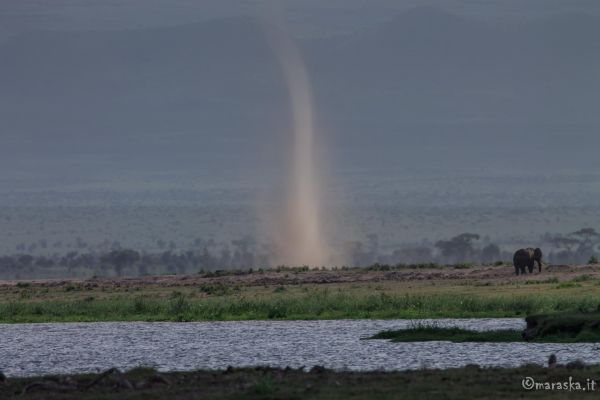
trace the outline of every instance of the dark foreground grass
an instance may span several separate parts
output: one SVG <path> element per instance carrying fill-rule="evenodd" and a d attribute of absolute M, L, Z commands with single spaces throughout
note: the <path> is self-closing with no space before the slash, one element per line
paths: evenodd
<path fill-rule="evenodd" d="M 254 296 L 222 296 L 201 298 L 182 295 L 176 295 L 169 298 L 159 298 L 132 295 L 99 299 L 45 300 L 10 301 L 0 304 L 0 322 L 65 322 L 88 321 L 190 321 L 217 320 L 318 319 L 364 318 L 425 318 L 448 317 L 511 317 L 553 312 L 577 310 L 597 310 L 600 304 L 600 298 L 596 296 L 575 297 L 567 295 L 544 295 L 536 294 L 519 296 L 507 295 L 484 296 L 452 294 L 408 295 L 380 294 L 358 295 L 322 290 L 316 290 L 303 295 L 287 296 L 285 292 L 262 298 Z"/>
<path fill-rule="evenodd" d="M 225 371 L 200 371 L 157 374 L 154 370 L 146 368 L 136 369 L 123 374 L 113 373 L 93 384 L 99 375 L 56 376 L 39 378 L 11 379 L 0 385 L 0 399 L 80 399 L 84 400 L 109 399 L 168 399 L 172 400 L 189 399 L 459 399 L 507 399 L 524 398 L 557 399 L 589 397 L 597 397 L 600 389 L 592 390 L 587 384 L 600 375 L 600 366 L 573 368 L 559 367 L 550 369 L 532 365 L 517 368 L 482 368 L 471 366 L 456 369 L 389 372 L 336 372 L 315 367 L 309 372 L 292 369 L 229 369 Z M 540 384 L 555 384 L 555 389 L 523 389 L 522 381 L 527 377 Z M 570 389 L 557 389 L 556 383 L 562 386 L 570 380 Z M 575 383 L 588 390 L 575 390 Z"/>
<path fill-rule="evenodd" d="M 412 342 L 435 341 L 468 342 L 517 342 L 522 341 L 520 331 L 514 330 L 474 331 L 454 327 L 444 328 L 432 326 L 417 327 L 400 330 L 391 330 L 383 331 L 371 337 L 370 339 L 390 339 L 394 342 Z"/>
<path fill-rule="evenodd" d="M 528 316 L 526 319 L 527 327 L 524 334 L 529 341 L 540 341 L 550 338 L 556 342 L 600 342 L 600 312 L 595 312 L 587 313 L 578 312 L 574 313 L 565 313 L 534 315 Z"/>
<path fill-rule="evenodd" d="M 454 328 L 423 327 L 421 328 L 412 328 L 401 330 L 393 330 L 383 331 L 371 337 L 370 339 L 390 339 L 394 342 L 413 342 L 436 341 L 448 341 L 457 343 L 468 342 L 520 342 L 524 341 L 521 334 L 523 332 L 516 330 L 505 330 L 483 331 L 483 332 Z M 600 333 L 596 330 L 590 330 L 586 329 L 576 333 L 571 333 L 560 331 L 554 333 L 537 336 L 529 340 L 530 342 L 543 343 L 600 343 Z"/>
<path fill-rule="evenodd" d="M 477 331 L 464 329 L 456 327 L 441 327 L 434 324 L 416 324 L 406 329 L 381 331 L 369 339 L 390 339 L 394 342 L 445 341 L 458 342 L 514 342 L 525 341 L 544 343 L 600 343 L 600 312 L 594 312 L 584 313 L 578 312 L 536 315 L 526 317 L 527 327 L 524 331 L 518 330 L 505 330 Z"/>

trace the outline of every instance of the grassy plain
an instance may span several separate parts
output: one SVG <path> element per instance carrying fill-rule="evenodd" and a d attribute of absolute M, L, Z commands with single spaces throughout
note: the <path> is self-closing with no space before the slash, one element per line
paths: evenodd
<path fill-rule="evenodd" d="M 212 273 L 183 276 L 152 276 L 137 278 L 98 278 L 83 280 L 0 281 L 0 322 L 95 321 L 176 321 L 290 319 L 391 318 L 485 317 L 523 317 L 529 314 L 579 310 L 594 311 L 600 308 L 600 266 L 551 266 L 543 272 L 517 277 L 510 266 L 430 267 L 403 267 L 390 270 L 373 268 L 329 271 L 282 270 L 245 273 Z"/>

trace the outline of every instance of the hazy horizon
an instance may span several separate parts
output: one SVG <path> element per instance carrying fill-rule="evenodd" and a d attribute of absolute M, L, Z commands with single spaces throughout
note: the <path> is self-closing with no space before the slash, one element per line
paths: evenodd
<path fill-rule="evenodd" d="M 600 226 L 600 158 L 596 157 L 600 142 L 600 3 L 589 1 L 507 1 L 497 4 L 481 1 L 288 1 L 280 2 L 285 28 L 298 45 L 312 84 L 318 156 L 325 161 L 316 172 L 326 183 L 324 225 L 340 224 L 335 245 L 377 234 L 383 247 L 447 238 L 463 232 L 477 232 L 509 247 L 519 240 L 534 242 L 547 233 L 567 233 L 584 226 Z M 79 237 L 100 243 L 114 236 L 141 248 L 152 248 L 158 238 L 189 243 L 188 235 L 225 242 L 256 235 L 261 218 L 255 209 L 276 207 L 286 188 L 292 116 L 284 77 L 264 32 L 264 24 L 277 24 L 268 18 L 268 2 L 219 1 L 197 2 L 185 1 L 62 1 L 51 6 L 41 1 L 28 0 L 0 4 L 0 203 L 6 214 L 5 253 L 30 237 L 33 242 L 52 234 L 71 241 Z M 145 236 L 146 231 L 182 219 L 176 207 L 190 207 L 204 217 L 189 217 L 190 223 L 159 238 Z M 77 211 L 61 214 L 69 206 L 106 210 L 102 229 Z M 50 232 L 33 234 L 46 219 L 55 221 Z M 129 213 L 130 207 L 156 207 L 146 214 Z M 153 215 L 161 221 L 137 223 Z"/>

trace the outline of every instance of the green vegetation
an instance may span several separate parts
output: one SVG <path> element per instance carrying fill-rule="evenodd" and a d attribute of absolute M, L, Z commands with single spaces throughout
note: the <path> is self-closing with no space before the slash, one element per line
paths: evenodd
<path fill-rule="evenodd" d="M 548 278 L 544 280 L 527 280 L 523 283 L 528 284 L 536 284 L 555 283 L 559 283 L 559 282 L 558 278 L 554 277 L 550 278 Z"/>
<path fill-rule="evenodd" d="M 556 289 L 573 288 L 583 287 L 582 286 L 582 285 L 574 281 L 566 281 L 558 283 L 555 287 Z"/>
<path fill-rule="evenodd" d="M 0 398 L 32 400 L 53 399 L 80 399 L 84 400 L 115 399 L 119 400 L 144 399 L 280 399 L 452 399 L 500 398 L 507 399 L 523 398 L 556 399 L 590 397 L 597 397 L 597 391 L 539 390 L 525 390 L 521 381 L 530 376 L 534 382 L 568 382 L 569 378 L 585 388 L 591 378 L 600 375 L 600 366 L 581 366 L 546 368 L 534 364 L 516 368 L 481 368 L 473 364 L 463 368 L 436 370 L 423 369 L 413 371 L 377 372 L 336 372 L 316 366 L 307 372 L 295 369 L 273 369 L 267 368 L 239 369 L 229 368 L 225 371 L 199 371 L 159 373 L 149 368 L 138 368 L 121 374 L 117 371 L 105 375 L 96 374 L 10 379 L 0 385 Z"/>
<path fill-rule="evenodd" d="M 0 285 L 0 322 L 101 321 L 191 321 L 214 320 L 378 318 L 498 317 L 523 317 L 527 315 L 567 311 L 594 311 L 600 309 L 600 273 L 594 268 L 562 268 L 556 272 L 515 277 L 512 267 L 474 267 L 469 269 L 413 266 L 397 269 L 382 264 L 366 268 L 319 271 L 279 267 L 278 271 L 218 272 L 180 276 L 152 276 L 141 278 L 103 278 L 80 280 L 5 283 Z"/>
<path fill-rule="evenodd" d="M 600 305 L 600 299 L 595 296 L 575 297 L 564 295 L 482 296 L 447 294 L 421 295 L 417 294 L 389 294 L 384 292 L 369 294 L 348 293 L 344 291 L 330 291 L 326 289 L 312 289 L 304 292 L 291 294 L 287 291 L 271 291 L 265 296 L 247 295 L 234 295 L 202 297 L 176 292 L 167 297 L 131 294 L 105 298 L 81 297 L 73 300 L 15 301 L 0 303 L 0 322 L 90 321 L 120 321 L 127 320 L 160 321 L 240 320 L 259 319 L 326 319 L 351 318 L 407 318 L 450 317 L 505 317 L 524 316 L 528 314 L 572 310 L 596 310 Z"/>
<path fill-rule="evenodd" d="M 239 285 L 228 285 L 224 283 L 219 282 L 215 283 L 204 283 L 200 285 L 199 290 L 209 295 L 226 295 L 240 290 Z"/>
<path fill-rule="evenodd" d="M 570 280 L 566 280 L 561 282 L 556 279 L 552 282 L 559 283 L 554 287 L 558 289 L 569 288 L 578 288 L 584 286 L 580 283 L 592 281 L 596 281 L 598 279 L 592 275 L 586 274 L 576 276 Z M 548 280 L 544 281 L 549 283 L 552 281 Z"/>
<path fill-rule="evenodd" d="M 398 330 L 389 330 L 381 332 L 371 337 L 370 339 L 390 339 L 394 342 L 440 341 L 463 342 L 515 342 L 522 341 L 520 332 L 516 330 L 503 330 L 485 331 L 481 332 L 452 327 L 445 328 L 434 326 L 419 326 L 406 329 Z"/>
<path fill-rule="evenodd" d="M 567 313 L 551 314 L 533 315 L 526 317 L 527 327 L 524 333 L 528 340 L 535 341 L 546 341 L 549 339 L 556 342 L 600 342 L 600 312 L 578 312 L 574 313 Z"/>
<path fill-rule="evenodd" d="M 567 313 L 549 314 L 529 316 L 526 318 L 527 328 L 524 332 L 513 330 L 476 331 L 453 327 L 441 327 L 436 324 L 415 324 L 406 329 L 381 331 L 368 339 L 390 339 L 394 342 L 437 341 L 466 342 L 519 342 L 525 339 L 532 342 L 551 343 L 600 343 L 600 312 L 593 313 Z"/>
<path fill-rule="evenodd" d="M 475 331 L 458 328 L 423 327 L 421 328 L 412 328 L 400 330 L 391 330 L 380 332 L 369 339 L 390 339 L 394 342 L 443 341 L 448 341 L 457 343 L 468 342 L 518 342 L 523 341 L 520 331 L 514 330 Z M 600 342 L 600 331 L 596 330 L 584 330 L 576 334 L 568 332 L 541 335 L 531 339 L 532 342 L 545 343 L 596 343 Z"/>
<path fill-rule="evenodd" d="M 583 274 L 578 276 L 577 276 L 571 280 L 574 282 L 584 282 L 596 279 L 594 277 L 588 274 Z"/>

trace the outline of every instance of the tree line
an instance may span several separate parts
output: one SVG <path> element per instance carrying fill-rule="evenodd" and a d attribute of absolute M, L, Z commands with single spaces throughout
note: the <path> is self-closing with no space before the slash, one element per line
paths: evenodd
<path fill-rule="evenodd" d="M 219 248 L 214 242 L 197 240 L 193 250 L 178 251 L 172 246 L 160 246 L 166 250 L 155 252 L 148 252 L 125 248 L 115 245 L 105 251 L 72 251 L 63 255 L 34 255 L 23 253 L 0 256 L 0 279 L 15 279 L 68 277 L 113 276 L 159 274 L 182 274 L 229 269 L 268 268 L 273 267 L 271 250 L 265 246 L 261 248 L 250 238 L 231 241 L 231 245 Z M 510 262 L 514 249 L 504 249 L 477 234 L 467 232 L 430 244 L 406 245 L 386 252 L 380 248 L 377 235 L 368 235 L 366 244 L 360 241 L 346 242 L 342 247 L 341 251 L 350 266 L 384 265 L 431 263 L 442 264 Z M 583 228 L 565 235 L 544 234 L 537 243 L 524 243 L 518 247 L 537 246 L 547 249 L 544 258 L 546 262 L 560 264 L 597 262 L 600 246 L 600 235 L 594 228 Z"/>

